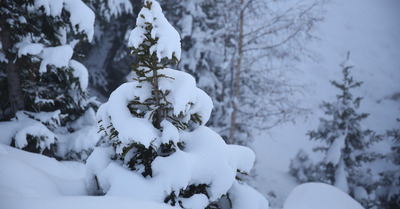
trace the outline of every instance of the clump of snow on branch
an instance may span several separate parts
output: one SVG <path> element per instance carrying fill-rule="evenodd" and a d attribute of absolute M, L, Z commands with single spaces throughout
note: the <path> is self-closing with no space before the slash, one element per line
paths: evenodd
<path fill-rule="evenodd" d="M 132 30 L 130 34 L 128 45 L 130 47 L 138 48 L 142 44 L 145 39 L 146 28 L 150 23 L 153 27 L 151 33 L 151 37 L 157 40 L 157 44 L 156 44 L 150 48 L 150 53 L 156 52 L 159 61 L 165 57 L 171 60 L 174 55 L 179 61 L 181 54 L 181 50 L 180 35 L 176 30 L 168 21 L 165 17 L 159 4 L 159 3 L 153 0 L 145 0 L 151 3 L 151 9 L 143 8 L 140 12 L 138 16 L 135 29 Z"/>

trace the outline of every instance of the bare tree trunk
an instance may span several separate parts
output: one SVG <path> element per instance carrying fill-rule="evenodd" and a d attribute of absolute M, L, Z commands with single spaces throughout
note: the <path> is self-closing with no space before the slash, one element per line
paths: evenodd
<path fill-rule="evenodd" d="M 235 142 L 234 137 L 236 127 L 237 111 L 237 100 L 239 95 L 240 85 L 240 76 L 241 68 L 243 53 L 243 36 L 244 16 L 244 10 L 241 8 L 244 3 L 244 0 L 240 0 L 240 13 L 239 38 L 238 53 L 238 57 L 235 76 L 234 97 L 232 101 L 232 105 L 233 109 L 231 117 L 231 123 L 229 141 L 231 143 Z"/>
<path fill-rule="evenodd" d="M 8 51 L 12 48 L 11 37 L 11 32 L 9 28 L 6 23 L 7 17 L 3 15 L 0 19 L 0 25 L 2 29 L 1 32 L 1 37 L 2 47 L 8 61 L 6 66 L 8 82 L 8 86 L 9 102 L 11 111 L 10 113 L 10 117 L 14 117 L 16 112 L 24 108 L 24 99 L 21 88 L 20 77 L 20 73 L 16 61 L 16 55 Z"/>

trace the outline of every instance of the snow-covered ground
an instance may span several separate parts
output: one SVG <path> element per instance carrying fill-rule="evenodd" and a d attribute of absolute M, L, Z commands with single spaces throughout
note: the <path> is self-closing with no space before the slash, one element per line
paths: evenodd
<path fill-rule="evenodd" d="M 347 51 L 350 51 L 350 58 L 355 66 L 351 72 L 355 80 L 364 82 L 362 86 L 354 91 L 354 95 L 364 97 L 359 110 L 371 114 L 362 125 L 382 134 L 385 130 L 400 127 L 395 118 L 400 118 L 400 98 L 394 99 L 396 93 L 400 94 L 400 1 L 394 0 L 350 0 L 344 1 L 334 0 L 326 4 L 326 12 L 324 21 L 320 23 L 317 33 L 320 39 L 309 44 L 309 46 L 314 52 L 313 56 L 317 61 L 310 59 L 303 59 L 301 66 L 302 73 L 296 75 L 296 80 L 308 85 L 305 94 L 298 96 L 303 99 L 304 105 L 312 109 L 312 114 L 305 119 L 301 118 L 294 123 L 283 124 L 258 137 L 252 146 L 256 153 L 257 157 L 255 186 L 269 199 L 272 208 L 281 208 L 290 191 L 297 185 L 294 179 L 287 174 L 291 160 L 301 148 L 310 153 L 313 146 L 306 135 L 307 131 L 316 129 L 323 112 L 318 108 L 322 101 L 334 101 L 338 91 L 330 84 L 329 80 L 339 80 L 341 76 L 341 69 L 339 64 L 346 59 Z M 322 157 L 314 153 L 313 158 Z"/>

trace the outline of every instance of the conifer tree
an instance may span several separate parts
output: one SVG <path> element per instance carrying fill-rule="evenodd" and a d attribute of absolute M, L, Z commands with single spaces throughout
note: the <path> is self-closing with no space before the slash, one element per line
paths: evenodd
<path fill-rule="evenodd" d="M 263 197 L 238 179 L 237 175 L 248 172 L 254 161 L 254 154 L 250 149 L 233 145 L 226 145 L 222 138 L 210 129 L 204 126 L 210 117 L 212 106 L 211 98 L 203 91 L 196 87 L 195 79 L 188 74 L 168 68 L 172 64 L 176 65 L 181 55 L 180 35 L 166 19 L 158 2 L 151 0 L 145 0 L 136 22 L 136 27 L 131 31 L 128 44 L 139 61 L 132 65 L 134 81 L 123 84 L 112 93 L 108 101 L 100 107 L 97 116 L 100 128 L 109 136 L 106 142 L 111 148 L 99 149 L 94 151 L 93 157 L 108 155 L 114 162 L 94 173 L 96 183 L 106 194 L 115 192 L 113 184 L 118 177 L 108 178 L 114 170 L 122 169 L 121 173 L 125 173 L 125 168 L 129 168 L 132 184 L 147 185 L 152 192 L 141 192 L 143 188 L 125 187 L 117 191 L 128 190 L 130 194 L 136 194 L 182 208 L 221 208 L 240 207 L 250 202 L 251 208 L 267 208 L 267 202 Z M 90 168 L 92 162 L 99 162 L 88 158 Z M 245 197 L 243 192 L 248 192 L 251 196 Z"/>
<path fill-rule="evenodd" d="M 77 120 L 90 106 L 86 89 L 88 84 L 86 68 L 76 60 L 78 57 L 73 48 L 83 40 L 91 41 L 94 31 L 93 27 L 94 19 L 94 13 L 80 0 L 65 1 L 61 0 L 44 1 L 34 0 L 23 0 L 15 1 L 5 0 L 0 3 L 1 42 L 0 61 L 0 83 L 2 90 L 0 94 L 0 119 L 24 122 L 21 117 L 27 117 L 40 122 L 51 132 L 60 125 L 66 127 L 68 123 Z M 16 146 L 20 145 L 31 151 L 41 152 L 46 148 L 41 145 L 43 141 L 52 137 L 47 136 L 33 126 L 28 126 L 31 128 L 23 127 L 25 131 L 18 130 L 24 137 L 14 137 L 14 141 L 20 138 L 23 142 L 13 142 Z M 72 128 L 68 126 L 69 132 L 75 132 Z M 18 114 L 18 110 L 24 113 Z"/>
<path fill-rule="evenodd" d="M 336 97 L 338 99 L 334 102 L 323 102 L 321 107 L 325 110 L 325 114 L 331 119 L 321 118 L 318 130 L 308 132 L 310 140 L 323 141 L 325 145 L 314 148 L 314 151 L 321 151 L 325 153 L 325 159 L 315 164 L 311 167 L 311 171 L 308 171 L 307 181 L 318 181 L 327 183 L 335 186 L 354 197 L 366 207 L 368 203 L 368 198 L 364 194 L 369 194 L 373 193 L 376 186 L 373 182 L 366 180 L 373 178 L 370 170 L 363 168 L 363 163 L 369 162 L 380 156 L 378 154 L 369 152 L 367 149 L 370 145 L 380 140 L 380 137 L 371 130 L 362 128 L 361 124 L 362 120 L 368 117 L 368 113 L 360 113 L 356 110 L 359 108 L 362 98 L 353 96 L 351 90 L 360 86 L 362 82 L 355 81 L 349 73 L 353 67 L 349 59 L 349 53 L 346 61 L 341 64 L 343 79 L 341 82 L 337 81 L 331 81 L 332 85 L 341 91 Z M 306 165 L 296 166 L 299 167 L 304 167 Z M 361 198 L 367 198 L 367 200 L 362 200 Z M 292 169 L 296 167 L 292 164 Z M 304 180 L 303 176 L 300 177 Z"/>

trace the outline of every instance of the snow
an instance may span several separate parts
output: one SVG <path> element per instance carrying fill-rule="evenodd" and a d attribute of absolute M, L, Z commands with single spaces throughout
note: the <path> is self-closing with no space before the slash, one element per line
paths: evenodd
<path fill-rule="evenodd" d="M 330 84 L 330 80 L 341 80 L 340 63 L 347 58 L 347 51 L 350 51 L 350 62 L 346 65 L 355 65 L 350 71 L 355 80 L 364 82 L 362 86 L 355 91 L 354 95 L 363 97 L 360 108 L 360 112 L 370 113 L 369 117 L 363 121 L 362 125 L 379 133 L 383 133 L 388 129 L 398 128 L 399 124 L 395 121 L 399 116 L 399 100 L 389 99 L 396 93 L 400 92 L 400 63 L 398 57 L 400 57 L 400 30 L 396 25 L 400 16 L 399 10 L 400 6 L 398 1 L 394 0 L 383 1 L 365 0 L 353 0 L 344 1 L 332 0 L 325 5 L 324 21 L 317 25 L 317 35 L 320 40 L 310 41 L 307 46 L 315 53 L 303 51 L 303 55 L 312 59 L 304 58 L 298 66 L 303 72 L 293 75 L 295 81 L 308 85 L 302 94 L 292 95 L 312 110 L 312 114 L 308 115 L 305 119 L 299 118 L 293 123 L 282 124 L 259 135 L 251 146 L 256 153 L 257 159 L 255 166 L 255 180 L 250 184 L 268 198 L 271 208 L 282 208 L 283 201 L 287 198 L 288 194 L 297 184 L 293 178 L 287 174 L 290 164 L 290 160 L 294 158 L 300 149 L 305 150 L 313 162 L 319 161 L 325 157 L 319 152 L 312 152 L 313 147 L 324 145 L 314 141 L 310 141 L 306 131 L 315 130 L 318 126 L 319 120 L 324 114 L 319 108 L 321 101 L 335 101 L 335 95 L 339 92 Z M 380 162 L 370 166 L 374 170 L 387 164 Z"/>
<path fill-rule="evenodd" d="M 132 143 L 136 141 L 142 144 L 146 147 L 149 147 L 154 140 L 158 137 L 159 131 L 151 124 L 147 118 L 136 118 L 132 116 L 127 106 L 129 102 L 137 97 L 142 101 L 143 101 L 151 97 L 151 87 L 148 85 L 143 85 L 136 82 L 132 82 L 123 84 L 112 93 L 107 103 L 103 104 L 99 109 L 97 115 L 98 120 L 102 120 L 103 127 L 105 128 L 112 124 L 119 133 L 118 138 L 122 142 L 121 146 Z M 107 127 L 106 131 L 109 136 L 112 132 Z M 122 154 L 122 148 L 117 152 Z M 136 87 L 138 86 L 143 86 L 140 88 Z"/>
<path fill-rule="evenodd" d="M 15 45 L 18 49 L 18 57 L 20 57 L 23 55 L 29 55 L 27 54 L 33 55 L 37 55 L 41 52 L 42 52 L 44 46 L 42 45 L 44 44 L 37 43 L 33 43 L 21 42 Z"/>
<path fill-rule="evenodd" d="M 103 3 L 101 9 L 104 13 L 105 18 L 106 18 L 108 22 L 112 16 L 117 17 L 121 15 L 123 13 L 132 13 L 132 9 L 133 10 L 131 2 L 128 0 L 107 0 L 107 8 Z"/>
<path fill-rule="evenodd" d="M 235 182 L 233 187 L 232 188 L 231 192 L 232 204 L 233 205 L 232 209 L 257 208 L 264 209 L 268 209 L 268 202 L 262 195 L 252 188 L 246 185 Z"/>
<path fill-rule="evenodd" d="M 70 45 L 61 45 L 63 46 L 49 47 L 43 48 L 42 52 L 39 55 L 40 58 L 42 58 L 42 63 L 41 61 L 39 72 L 43 73 L 47 72 L 47 65 L 53 65 L 59 68 L 66 67 L 68 67 L 73 54 L 73 47 L 72 49 Z"/>
<path fill-rule="evenodd" d="M 86 90 L 88 86 L 89 79 L 88 76 L 88 72 L 85 66 L 79 62 L 75 60 L 70 60 L 69 62 L 69 66 L 74 69 L 73 73 L 74 77 L 76 77 L 79 79 L 80 87 L 83 90 L 81 91 L 86 91 Z"/>
<path fill-rule="evenodd" d="M 160 6 L 158 2 L 153 0 L 145 0 L 152 5 L 150 10 L 146 8 L 142 8 L 138 16 L 135 29 L 131 31 L 128 43 L 129 47 L 139 48 L 139 45 L 143 43 L 145 37 L 144 35 L 146 32 L 147 23 L 150 23 L 153 27 L 150 33 L 153 39 L 158 39 L 156 44 L 150 47 L 150 53 L 156 52 L 159 61 L 165 57 L 172 59 L 173 54 L 179 61 L 181 56 L 181 50 L 180 35 L 175 29 L 168 21 L 165 17 Z"/>
<path fill-rule="evenodd" d="M 131 171 L 112 161 L 106 168 L 102 170 L 97 167 L 91 169 L 98 177 L 100 185 L 109 196 L 126 196 L 138 198 L 145 200 L 162 202 L 167 194 L 173 191 L 178 192 L 191 184 L 206 184 L 210 186 L 207 190 L 210 196 L 211 201 L 217 200 L 231 188 L 237 180 L 235 178 L 237 169 L 248 173 L 253 165 L 255 157 L 253 152 L 248 148 L 235 145 L 227 145 L 219 135 L 207 127 L 201 126 L 192 132 L 181 131 L 181 139 L 185 146 L 184 150 L 179 150 L 167 157 L 158 157 L 153 161 L 152 166 L 154 174 L 153 178 L 145 178 L 141 175 Z M 88 160 L 88 164 L 92 166 L 98 161 L 109 153 L 96 149 L 94 153 Z M 254 197 L 255 191 L 251 193 L 252 199 L 264 206 L 268 205 L 265 199 L 260 195 Z M 188 205 L 194 202 L 203 201 L 203 197 L 199 196 L 193 199 L 186 200 Z M 238 201 L 237 205 L 246 204 L 241 201 L 250 201 L 248 197 Z M 102 169 L 105 164 L 101 164 Z M 240 192 L 239 189 L 233 191 Z M 258 206 L 254 208 L 263 208 Z"/>
<path fill-rule="evenodd" d="M 55 205 L 60 209 L 80 208 L 84 209 L 89 208 L 112 208 L 116 207 L 123 208 L 154 209 L 153 208 L 167 209 L 172 207 L 162 203 L 148 202 L 136 198 L 110 197 L 86 196 L 85 179 L 85 165 L 77 162 L 59 162 L 52 158 L 37 154 L 30 153 L 0 144 L 0 167 L 5 168 L 0 170 L 0 208 L 15 209 L 21 209 L 25 208 L 34 209 L 53 209 Z"/>
<path fill-rule="evenodd" d="M 44 11 L 47 16 L 50 16 L 55 17 L 60 16 L 62 11 L 63 7 L 64 0 L 35 0 L 34 2 L 34 6 L 36 10 L 39 10 L 41 6 L 42 7 L 44 8 Z"/>
<path fill-rule="evenodd" d="M 39 146 L 43 151 L 45 147 L 50 148 L 50 145 L 54 143 L 56 139 L 56 136 L 42 124 L 40 123 L 33 123 L 32 125 L 26 126 L 19 130 L 15 136 L 15 146 L 18 148 L 23 148 L 28 144 L 27 139 L 28 135 L 40 137 L 38 148 Z M 43 136 L 46 139 L 42 139 Z"/>
<path fill-rule="evenodd" d="M 353 209 L 364 209 L 361 205 L 345 193 L 334 187 L 330 185 L 321 183 L 306 183 L 298 186 L 290 193 L 284 205 L 283 209 L 322 209 L 320 208 L 328 209 L 336 209 L 340 208 Z"/>
<path fill-rule="evenodd" d="M 339 162 L 338 167 L 335 172 L 335 181 L 334 186 L 342 190 L 343 192 L 348 193 L 349 191 L 349 189 L 347 179 L 348 174 L 347 173 L 344 166 L 345 166 L 344 163 L 343 159 L 340 159 L 340 164 Z"/>
<path fill-rule="evenodd" d="M 73 54 L 73 46 L 78 42 L 73 41 L 68 45 L 64 45 L 53 47 L 44 47 L 44 45 L 39 43 L 31 43 L 24 41 L 17 44 L 18 52 L 18 56 L 20 57 L 23 55 L 38 55 L 42 59 L 39 70 L 40 73 L 44 73 L 47 72 L 47 65 L 53 65 L 58 68 L 69 67 L 74 69 L 73 73 L 74 77 L 79 79 L 80 86 L 82 91 L 86 91 L 89 82 L 88 77 L 88 72 L 85 66 L 75 60 L 71 59 Z M 39 98 L 37 102 L 42 102 L 46 103 L 53 102 L 52 100 L 47 101 Z"/>
<path fill-rule="evenodd" d="M 168 69 L 164 69 L 159 73 L 166 76 L 167 78 L 163 77 L 159 79 L 159 89 L 165 92 L 170 91 L 170 95 L 167 95 L 167 100 L 172 103 L 174 109 L 173 113 L 176 117 L 181 114 L 185 115 L 198 113 L 201 117 L 203 124 L 207 123 L 210 117 L 213 106 L 212 100 L 205 92 L 200 89 L 196 87 L 196 83 L 194 78 L 190 74 L 180 71 L 167 68 Z"/>
<path fill-rule="evenodd" d="M 208 201 L 207 197 L 203 194 L 196 194 L 191 197 L 187 199 L 182 200 L 182 204 L 184 208 L 191 209 L 204 209 L 208 205 Z"/>
<path fill-rule="evenodd" d="M 61 16 L 63 8 L 70 13 L 70 20 L 72 24 L 74 33 L 83 33 L 87 35 L 89 42 L 92 40 L 94 32 L 94 24 L 95 16 L 92 10 L 84 3 L 80 0 L 34 0 L 34 7 L 37 12 L 42 6 L 46 15 L 54 17 Z"/>
<path fill-rule="evenodd" d="M 84 169 L 83 164 L 75 162 L 58 162 L 57 160 L 38 154 L 30 153 L 3 145 L 0 145 L 1 149 L 5 149 L 6 153 L 0 151 L 0 167 L 9 169 L 1 169 L 0 174 L 3 178 L 0 178 L 0 204 L 2 204 L 3 200 L 13 197 L 17 198 L 28 197 L 52 197 L 60 195 L 84 195 L 86 191 L 84 184 Z"/>
<path fill-rule="evenodd" d="M 57 136 L 45 126 L 40 122 L 34 119 L 30 119 L 28 115 L 36 116 L 28 112 L 20 111 L 16 113 L 16 117 L 12 121 L 0 123 L 1 136 L 0 137 L 0 143 L 7 145 L 10 145 L 13 137 L 15 140 L 15 146 L 19 148 L 24 148 L 28 143 L 27 139 L 28 135 L 36 136 L 40 138 L 39 143 L 37 146 L 42 152 L 46 147 L 49 148 L 50 144 L 55 143 Z M 37 118 L 44 118 L 49 115 L 51 117 L 44 120 L 48 122 L 53 115 L 54 117 L 53 111 L 52 113 L 48 113 Z"/>
<path fill-rule="evenodd" d="M 348 134 L 344 134 L 334 140 L 332 144 L 329 148 L 326 154 L 325 161 L 327 163 L 331 163 L 334 165 L 338 165 L 339 161 L 341 157 L 341 150 L 344 148 L 345 144 L 345 138 L 347 135 Z"/>
<path fill-rule="evenodd" d="M 128 105 L 131 100 L 138 99 L 141 103 L 151 97 L 151 87 L 149 83 L 130 82 L 122 85 L 115 90 L 111 95 L 107 103 L 103 104 L 99 109 L 97 114 L 98 120 L 102 120 L 103 128 L 108 127 L 111 123 L 119 134 L 119 138 L 122 142 L 121 147 L 132 142 L 138 142 L 147 147 L 152 144 L 156 146 L 160 144 L 160 140 L 165 143 L 165 140 L 178 141 L 178 136 L 175 129 L 167 122 L 163 122 L 164 130 L 161 137 L 159 131 L 153 127 L 148 118 L 150 114 L 146 114 L 145 118 L 136 118 L 132 116 L 129 110 Z M 159 78 L 159 89 L 165 92 L 170 92 L 166 97 L 173 108 L 173 113 L 176 117 L 182 114 L 185 116 L 184 120 L 189 120 L 191 115 L 196 113 L 201 116 L 202 124 L 206 123 L 210 117 L 213 106 L 211 98 L 203 91 L 196 87 L 195 79 L 189 74 L 179 71 L 171 69 L 164 69 L 159 73 L 167 76 Z M 107 128 L 106 131 L 109 136 L 111 133 L 111 129 Z M 119 151 L 121 153 L 122 147 Z"/>
<path fill-rule="evenodd" d="M 82 33 L 86 34 L 89 42 L 91 42 L 93 38 L 94 32 L 94 27 L 95 15 L 93 11 L 84 3 L 80 0 L 65 0 L 64 4 L 64 8 L 68 11 L 70 12 L 70 20 L 72 24 L 74 32 L 77 33 Z"/>
<path fill-rule="evenodd" d="M 94 208 L 99 209 L 120 208 L 143 209 L 176 209 L 176 207 L 172 207 L 165 204 L 145 201 L 136 199 L 121 197 L 112 197 L 108 196 L 104 197 L 92 196 L 70 196 L 66 197 L 62 196 L 58 196 L 54 197 L 34 198 L 0 198 L 0 206 L 3 206 L 8 209 L 19 209 L 23 208 L 36 209 L 54 209 L 55 205 L 59 209 L 83 209 Z"/>
<path fill-rule="evenodd" d="M 169 143 L 169 141 L 171 141 L 175 144 L 179 142 L 179 133 L 177 128 L 170 122 L 166 120 L 163 120 L 160 125 L 161 125 L 162 131 L 161 142 L 164 143 Z"/>

